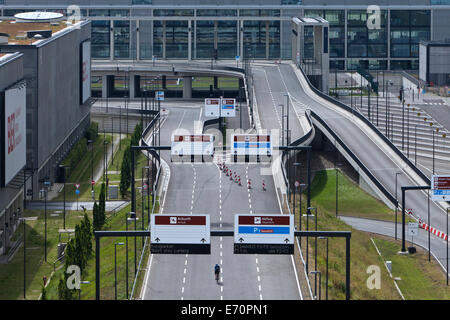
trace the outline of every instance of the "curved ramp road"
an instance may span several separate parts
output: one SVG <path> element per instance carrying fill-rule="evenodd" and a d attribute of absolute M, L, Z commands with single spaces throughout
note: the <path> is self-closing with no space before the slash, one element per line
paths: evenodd
<path fill-rule="evenodd" d="M 299 288 L 296 273 L 291 256 L 271 255 L 237 255 L 233 253 L 233 237 L 211 237 L 211 255 L 161 255 L 151 254 L 145 279 L 142 298 L 155 300 L 160 299 L 216 300 L 227 299 L 239 300 L 280 299 L 303 299 Z M 234 214 L 263 213 L 279 213 L 280 209 L 273 183 L 272 176 L 260 176 L 261 164 L 228 164 L 229 168 L 241 177 L 241 186 L 227 177 L 219 168 L 216 163 L 171 163 L 169 152 L 163 152 L 162 156 L 170 167 L 170 180 L 165 198 L 162 205 L 162 214 L 176 213 L 181 214 L 210 214 L 211 229 L 233 229 Z M 170 136 L 174 129 L 185 129 L 193 133 L 194 121 L 202 118 L 203 108 L 170 108 L 170 113 L 162 128 L 161 145 L 170 145 Z M 213 267 L 218 262 L 222 268 L 221 278 L 218 285 L 214 279 Z M 219 154 L 215 157 L 217 162 L 222 162 L 226 155 Z M 247 189 L 247 179 L 251 179 L 253 189 Z M 266 184 L 267 191 L 262 190 L 262 179 Z"/>
<path fill-rule="evenodd" d="M 398 177 L 397 195 L 401 206 L 401 186 L 417 185 L 409 175 L 405 167 L 389 149 L 380 140 L 375 134 L 360 127 L 357 123 L 357 118 L 343 111 L 311 93 L 301 73 L 295 70 L 292 64 L 282 64 L 270 66 L 254 66 L 253 70 L 255 79 L 254 83 L 260 110 L 262 121 L 270 122 L 269 116 L 265 116 L 261 111 L 261 100 L 265 101 L 264 97 L 267 87 L 265 77 L 269 79 L 277 79 L 280 75 L 286 85 L 292 99 L 316 112 L 359 158 L 370 171 L 385 187 L 389 192 L 395 196 L 395 172 L 402 172 Z M 427 212 L 428 204 L 426 191 L 407 191 L 406 202 L 406 208 L 411 208 L 415 217 L 421 217 L 423 221 L 427 223 Z M 442 208 L 430 200 L 430 206 L 431 226 L 444 231 L 446 227 L 446 213 Z"/>

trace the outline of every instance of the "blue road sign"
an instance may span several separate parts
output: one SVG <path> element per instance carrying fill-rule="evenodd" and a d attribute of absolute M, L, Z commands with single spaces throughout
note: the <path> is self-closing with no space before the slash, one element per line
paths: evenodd
<path fill-rule="evenodd" d="M 164 101 L 164 91 L 157 91 L 156 94 L 156 100 L 159 101 Z"/>
<path fill-rule="evenodd" d="M 250 234 L 290 234 L 290 227 L 257 227 L 243 226 L 239 226 L 239 233 Z"/>
<path fill-rule="evenodd" d="M 78 189 L 77 188 L 75 192 L 78 196 L 80 194 L 80 190 Z"/>

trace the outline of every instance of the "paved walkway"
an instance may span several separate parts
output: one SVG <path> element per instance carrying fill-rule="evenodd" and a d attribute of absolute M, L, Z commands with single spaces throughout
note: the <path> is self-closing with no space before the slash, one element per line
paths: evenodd
<path fill-rule="evenodd" d="M 64 183 L 55 183 L 48 189 L 48 196 L 47 200 L 50 201 L 55 198 L 59 196 L 61 192 L 63 192 L 64 187 Z M 94 180 L 97 182 L 101 180 L 104 172 L 103 159 L 102 162 L 94 168 Z M 116 153 L 119 147 L 119 143 L 120 139 L 122 139 L 126 137 L 125 133 L 121 135 L 115 134 L 113 135 L 114 139 L 114 154 Z M 111 151 L 112 145 L 108 143 L 107 148 L 107 163 L 109 164 L 111 160 Z M 101 139 L 100 134 L 99 132 L 99 138 Z M 112 173 L 117 171 L 107 172 Z"/>
<path fill-rule="evenodd" d="M 127 205 L 130 201 L 106 201 L 105 208 L 106 206 L 106 211 L 112 211 L 117 210 Z M 27 209 L 32 210 L 45 210 L 45 203 L 42 201 L 33 201 L 27 203 Z M 60 210 L 64 209 L 64 202 L 47 202 L 47 210 L 51 211 Z M 92 210 L 94 202 L 90 201 L 79 201 L 78 204 L 79 210 L 82 210 L 82 205 L 88 210 Z M 73 211 L 77 210 L 77 202 L 69 202 L 67 200 L 65 206 L 66 210 Z"/>

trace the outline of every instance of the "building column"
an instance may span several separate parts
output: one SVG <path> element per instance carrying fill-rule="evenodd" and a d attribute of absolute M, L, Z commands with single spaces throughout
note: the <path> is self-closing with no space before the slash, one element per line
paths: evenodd
<path fill-rule="evenodd" d="M 163 59 L 166 59 L 166 21 L 162 21 L 163 40 L 162 49 L 163 49 L 162 51 Z"/>
<path fill-rule="evenodd" d="M 240 43 L 240 56 L 242 60 L 244 56 L 244 44 L 243 27 L 244 23 L 243 20 L 239 20 L 239 29 L 240 39 L 239 37 Z"/>
<path fill-rule="evenodd" d="M 184 76 L 183 79 L 183 99 L 191 99 L 192 97 L 192 77 L 190 76 Z"/>
<path fill-rule="evenodd" d="M 135 76 L 131 74 L 129 74 L 129 95 L 128 95 L 130 99 L 134 99 L 135 97 Z"/>
<path fill-rule="evenodd" d="M 192 20 L 188 20 L 188 59 L 189 61 L 192 60 Z"/>
<path fill-rule="evenodd" d="M 107 98 L 108 94 L 108 79 L 107 75 L 102 75 L 102 98 Z"/>
<path fill-rule="evenodd" d="M 140 20 L 137 20 L 136 23 L 136 60 L 139 61 L 140 61 Z"/>
<path fill-rule="evenodd" d="M 114 27 L 114 22 L 112 19 L 110 22 L 110 60 L 114 60 L 114 30 L 113 25 Z"/>

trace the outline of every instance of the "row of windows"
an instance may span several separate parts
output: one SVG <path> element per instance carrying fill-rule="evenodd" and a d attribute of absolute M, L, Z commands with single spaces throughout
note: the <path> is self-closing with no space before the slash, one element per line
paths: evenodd
<path fill-rule="evenodd" d="M 345 70 L 345 64 L 347 61 L 347 70 L 357 70 L 358 67 L 368 70 L 387 70 L 388 64 L 388 60 L 369 60 L 348 59 L 346 60 L 330 60 L 330 71 L 339 70 Z M 419 66 L 419 62 L 417 58 L 412 60 L 390 60 L 390 70 L 417 70 Z M 347 84 L 350 85 L 350 83 Z"/>

